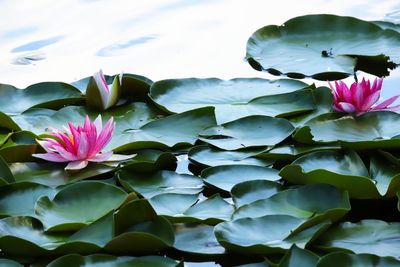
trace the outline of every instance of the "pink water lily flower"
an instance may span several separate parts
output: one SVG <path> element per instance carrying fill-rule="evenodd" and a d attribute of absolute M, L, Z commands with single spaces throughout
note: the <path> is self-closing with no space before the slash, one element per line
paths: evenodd
<path fill-rule="evenodd" d="M 86 91 L 86 101 L 89 107 L 99 110 L 105 110 L 113 106 L 118 102 L 119 96 L 121 93 L 121 89 L 123 73 L 116 75 L 113 81 L 110 85 L 107 82 L 102 70 L 95 73 L 89 82 Z"/>
<path fill-rule="evenodd" d="M 361 82 L 355 82 L 348 88 L 346 84 L 342 81 L 335 81 L 334 87 L 330 82 L 329 85 L 333 95 L 333 109 L 338 112 L 354 113 L 358 114 L 370 111 L 383 110 L 390 110 L 392 111 L 400 109 L 400 105 L 389 107 L 399 96 L 394 96 L 388 99 L 377 105 L 373 106 L 380 98 L 380 93 L 382 85 L 383 79 L 379 78 L 376 78 L 371 87 L 370 81 L 363 78 Z"/>
<path fill-rule="evenodd" d="M 100 114 L 92 124 L 88 116 L 85 117 L 84 124 L 83 126 L 75 126 L 71 123 L 68 123 L 68 128 L 65 128 L 65 132 L 54 129 L 50 138 L 46 138 L 42 141 L 38 140 L 38 143 L 44 148 L 47 153 L 41 154 L 32 154 L 35 157 L 54 162 L 69 162 L 65 170 L 78 170 L 84 168 L 88 165 L 88 162 L 101 162 L 110 160 L 113 155 L 113 151 L 102 152 L 102 149 L 108 144 L 112 137 L 115 127 L 115 123 L 112 117 L 109 119 L 103 128 L 101 115 Z M 122 160 L 130 158 L 131 156 L 119 155 L 118 160 Z"/>

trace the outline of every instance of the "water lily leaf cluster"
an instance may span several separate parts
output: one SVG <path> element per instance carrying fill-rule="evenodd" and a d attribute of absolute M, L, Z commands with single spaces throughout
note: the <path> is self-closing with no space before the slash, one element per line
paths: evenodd
<path fill-rule="evenodd" d="M 388 110 L 353 114 L 334 112 L 332 94 L 329 88 L 291 79 L 240 78 L 229 80 L 210 78 L 169 79 L 154 82 L 140 75 L 125 73 L 85 78 L 70 84 L 62 82 L 43 82 L 21 90 L 9 85 L 0 85 L 0 242 L 0 266 L 184 266 L 190 262 L 215 262 L 223 266 L 329 267 L 334 266 L 399 266 L 400 180 L 400 114 Z M 292 19 L 282 26 L 268 26 L 256 32 L 248 42 L 247 59 L 253 67 L 292 77 L 308 76 L 324 80 L 353 75 L 355 71 L 362 70 L 377 74 L 379 64 L 389 67 L 400 63 L 398 32 L 380 23 L 367 22 L 354 18 L 329 15 L 310 15 Z M 64 169 L 68 162 L 51 162 L 31 156 L 45 152 L 37 141 L 51 137 L 55 128 L 61 131 L 66 124 L 83 125 L 85 118 L 93 122 L 100 114 L 105 122 L 112 118 L 116 125 L 111 139 L 104 149 L 127 157 L 115 162 L 89 162 L 87 167 L 73 171 Z M 116 90 L 110 97 L 100 90 Z"/>

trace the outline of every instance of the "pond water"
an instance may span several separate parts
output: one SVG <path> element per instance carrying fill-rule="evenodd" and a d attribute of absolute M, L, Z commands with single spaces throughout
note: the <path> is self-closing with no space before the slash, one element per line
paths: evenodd
<path fill-rule="evenodd" d="M 355 0 L 351 1 L 343 0 L 324 1 L 320 0 L 302 1 L 284 0 L 271 2 L 263 0 L 240 1 L 230 0 L 184 0 L 118 1 L 89 0 L 53 1 L 49 0 L 23 1 L 0 0 L 0 52 L 2 59 L 0 63 L 0 82 L 11 84 L 21 88 L 42 81 L 60 81 L 71 82 L 91 75 L 101 67 L 107 75 L 122 72 L 140 74 L 154 80 L 187 77 L 216 77 L 226 79 L 237 77 L 270 77 L 269 75 L 255 71 L 244 61 L 246 41 L 251 34 L 260 27 L 270 24 L 280 24 L 293 17 L 306 14 L 328 13 L 353 16 L 367 20 L 385 20 L 393 22 L 400 22 L 400 4 L 398 0 L 375 1 Z"/>

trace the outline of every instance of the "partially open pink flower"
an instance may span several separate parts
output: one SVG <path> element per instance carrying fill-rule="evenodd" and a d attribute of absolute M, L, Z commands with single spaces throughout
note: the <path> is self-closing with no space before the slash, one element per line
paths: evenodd
<path fill-rule="evenodd" d="M 89 161 L 96 162 L 102 162 L 110 159 L 113 154 L 113 151 L 101 152 L 104 147 L 108 144 L 112 137 L 115 126 L 112 116 L 103 128 L 100 114 L 92 124 L 88 116 L 86 116 L 83 126 L 77 126 L 77 127 L 70 123 L 68 123 L 69 128 L 65 128 L 65 133 L 55 129 L 51 134 L 52 138 L 46 138 L 42 141 L 37 142 L 45 149 L 47 153 L 41 154 L 33 154 L 33 156 L 39 158 L 54 162 L 69 162 L 65 170 L 78 170 L 86 167 Z"/>
<path fill-rule="evenodd" d="M 335 81 L 334 87 L 331 83 L 329 83 L 333 96 L 333 109 L 338 112 L 357 113 L 362 113 L 370 111 L 383 110 L 396 110 L 400 108 L 400 105 L 389 107 L 399 96 L 394 96 L 373 107 L 372 106 L 379 100 L 383 79 L 378 78 L 374 80 L 372 87 L 370 81 L 364 79 L 360 82 L 354 82 L 349 89 L 344 82 L 340 81 Z"/>
<path fill-rule="evenodd" d="M 114 77 L 112 84 L 108 84 L 102 70 L 98 71 L 100 72 L 96 72 L 90 80 L 86 89 L 86 101 L 88 106 L 96 110 L 105 110 L 117 104 L 119 97 L 121 93 L 121 87 L 122 83 L 123 73 Z"/>

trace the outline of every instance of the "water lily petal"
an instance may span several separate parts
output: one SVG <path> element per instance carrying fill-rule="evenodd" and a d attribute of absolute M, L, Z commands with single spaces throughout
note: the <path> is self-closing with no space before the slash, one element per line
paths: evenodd
<path fill-rule="evenodd" d="M 108 161 L 111 156 L 112 158 L 113 152 L 111 151 L 107 151 L 109 152 L 101 153 L 100 153 L 89 159 L 89 161 L 95 162 L 99 162 Z"/>
<path fill-rule="evenodd" d="M 84 168 L 88 165 L 88 161 L 84 160 L 80 161 L 75 161 L 68 163 L 68 164 L 65 168 L 65 170 L 79 170 Z"/>
<path fill-rule="evenodd" d="M 117 154 L 113 154 L 111 157 L 106 160 L 106 161 L 110 162 L 111 161 L 122 161 L 130 159 L 136 156 L 138 154 L 127 155 Z"/>
<path fill-rule="evenodd" d="M 55 162 L 68 162 L 68 160 L 67 160 L 59 155 L 60 154 L 52 153 L 44 153 L 40 154 L 32 154 L 33 157 L 40 158 L 48 161 Z"/>
<path fill-rule="evenodd" d="M 394 102 L 396 101 L 399 96 L 399 95 L 395 96 L 394 96 L 386 100 L 372 108 L 371 110 L 377 110 L 384 109 L 386 108 Z"/>
<path fill-rule="evenodd" d="M 356 111 L 356 107 L 350 103 L 343 102 L 339 102 L 341 103 L 338 103 L 338 105 L 343 112 L 352 113 Z"/>

